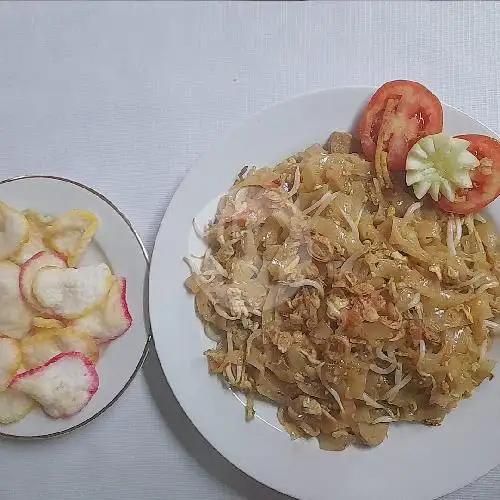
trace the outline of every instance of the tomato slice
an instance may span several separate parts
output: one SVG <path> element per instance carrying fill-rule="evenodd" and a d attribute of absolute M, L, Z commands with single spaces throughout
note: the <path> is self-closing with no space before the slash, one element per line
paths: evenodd
<path fill-rule="evenodd" d="M 377 161 L 376 156 L 377 149 L 387 155 L 387 166 L 389 170 L 398 171 L 405 171 L 405 164 L 407 155 L 412 146 L 423 137 L 441 132 L 443 127 L 443 112 L 441 104 L 438 98 L 424 86 L 417 82 L 401 80 L 384 83 L 375 93 L 370 100 L 361 117 L 358 127 L 358 134 L 364 152 L 368 159 Z"/>
<path fill-rule="evenodd" d="M 484 162 L 474 170 L 471 178 L 474 187 L 470 189 L 463 189 L 457 190 L 454 202 L 449 202 L 445 197 L 441 196 L 437 203 L 442 210 L 462 215 L 468 215 L 477 212 L 496 199 L 500 194 L 500 142 L 490 137 L 482 135 L 471 134 L 455 136 L 470 142 L 468 150 L 480 160 L 487 159 L 491 162 Z"/>

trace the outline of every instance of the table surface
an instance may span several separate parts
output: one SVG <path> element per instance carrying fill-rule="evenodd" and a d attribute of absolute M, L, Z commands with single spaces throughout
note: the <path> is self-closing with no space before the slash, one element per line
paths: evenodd
<path fill-rule="evenodd" d="M 423 81 L 447 103 L 455 105 L 495 130 L 500 130 L 500 55 L 499 2 L 327 2 L 251 3 L 186 2 L 140 3 L 18 2 L 0 3 L 0 168 L 2 177 L 39 173 L 67 176 L 95 187 L 109 197 L 129 216 L 150 251 L 162 216 L 177 186 L 202 153 L 238 122 L 269 105 L 302 93 L 331 86 L 376 85 L 396 77 Z M 98 420 L 69 436 L 42 442 L 2 442 L 0 448 L 0 499 L 96 499 L 190 500 L 199 496 L 208 500 L 264 499 L 275 500 L 287 498 L 245 476 L 214 451 L 185 417 L 165 381 L 154 352 L 137 378 L 119 401 Z M 465 489 L 445 497 L 449 500 L 500 498 L 500 466 Z"/>

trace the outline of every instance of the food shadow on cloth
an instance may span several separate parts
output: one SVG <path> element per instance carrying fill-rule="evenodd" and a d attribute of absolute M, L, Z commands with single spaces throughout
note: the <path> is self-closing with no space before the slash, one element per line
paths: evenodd
<path fill-rule="evenodd" d="M 216 451 L 211 445 L 200 433 L 191 422 L 180 406 L 165 378 L 154 345 L 151 345 L 149 355 L 143 366 L 143 371 L 149 387 L 150 392 L 165 421 L 181 444 L 199 464 L 213 476 L 236 491 L 241 497 L 251 500 L 291 500 L 289 496 L 279 493 L 251 478 L 242 472 Z"/>

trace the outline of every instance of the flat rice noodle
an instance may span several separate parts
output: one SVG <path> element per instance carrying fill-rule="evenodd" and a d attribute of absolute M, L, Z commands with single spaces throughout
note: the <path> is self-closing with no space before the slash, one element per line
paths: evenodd
<path fill-rule="evenodd" d="M 251 260 L 258 256 L 257 247 L 253 231 L 246 231 L 243 233 L 243 237 L 242 244 L 244 253 L 246 259 Z"/>
<path fill-rule="evenodd" d="M 419 407 L 415 413 L 412 417 L 408 417 L 407 420 L 419 421 L 420 422 L 428 421 L 433 422 L 433 425 L 439 425 L 445 417 L 446 415 L 456 404 L 452 402 L 450 397 L 450 404 L 446 409 L 438 405 L 431 405 L 427 404 L 422 407 Z"/>
<path fill-rule="evenodd" d="M 466 234 L 468 235 L 463 235 L 461 239 L 461 244 L 463 249 L 465 253 L 470 254 L 474 254 L 478 252 L 477 239 L 473 234 Z"/>
<path fill-rule="evenodd" d="M 482 381 L 486 379 L 490 379 L 493 377 L 492 373 L 495 366 L 495 361 L 491 360 L 484 360 L 479 363 L 479 367 L 476 371 L 472 373 L 472 377 L 478 386 Z"/>
<path fill-rule="evenodd" d="M 290 404 L 289 408 L 293 409 L 297 414 L 304 413 L 312 418 L 316 421 L 322 414 L 322 408 L 320 403 L 316 400 L 307 396 L 301 394 L 293 399 Z"/>
<path fill-rule="evenodd" d="M 355 441 L 355 436 L 346 432 L 344 432 L 336 437 L 326 434 L 321 434 L 317 436 L 319 446 L 322 450 L 331 451 L 342 451 L 349 445 Z"/>
<path fill-rule="evenodd" d="M 350 187 L 350 182 L 348 177 L 340 167 L 332 165 L 328 160 L 325 170 L 325 177 L 328 184 L 332 191 L 336 192 L 341 191 L 345 193 L 349 193 Z"/>
<path fill-rule="evenodd" d="M 249 303 L 253 305 L 256 309 L 260 310 L 264 305 L 268 290 L 268 288 L 256 280 L 252 280 L 247 282 L 243 282 L 239 284 L 239 287 L 242 291 L 244 296 L 248 299 Z"/>
<path fill-rule="evenodd" d="M 377 446 L 383 442 L 387 436 L 388 428 L 388 424 L 386 423 L 371 424 L 367 423 L 359 423 L 352 428 L 357 432 L 363 443 L 369 446 Z"/>
<path fill-rule="evenodd" d="M 369 368 L 366 364 L 361 362 L 357 358 L 351 357 L 339 358 L 336 364 L 331 363 L 325 364 L 321 370 L 325 381 L 334 389 L 338 392 L 340 396 L 349 399 L 361 399 L 365 390 L 366 380 Z"/>
<path fill-rule="evenodd" d="M 360 221 L 358 225 L 358 229 L 360 236 L 361 241 L 369 240 L 372 242 L 378 242 L 382 241 L 381 235 L 375 227 L 373 223 L 373 215 L 365 211 L 362 215 Z"/>
<path fill-rule="evenodd" d="M 495 297 L 499 297 L 500 295 L 500 287 L 495 287 L 497 288 L 489 289 L 488 292 L 490 293 Z M 493 269 L 493 274 L 496 280 L 500 283 L 500 269 Z M 493 262 L 500 262 L 500 253 L 495 253 L 495 255 L 493 258 Z"/>
<path fill-rule="evenodd" d="M 400 414 L 406 410 L 406 411 L 411 413 L 418 405 L 415 396 L 414 392 L 409 392 L 408 388 L 409 384 L 408 383 L 396 396 L 391 402 L 391 405 L 398 407 L 400 410 Z M 420 391 L 427 390 L 432 386 L 432 381 L 430 377 L 427 377 L 418 382 L 422 384 L 419 388 Z"/>
<path fill-rule="evenodd" d="M 206 353 L 210 371 L 224 375 L 228 366 L 246 365 L 241 386 L 277 403 L 279 421 L 292 436 L 316 436 L 323 449 L 341 450 L 358 438 L 371 447 L 382 442 L 387 433 L 386 410 L 369 407 L 363 400 L 365 393 L 380 402 L 401 377 L 411 374 L 413 378 L 392 400 L 403 419 L 424 421 L 431 425 L 439 423 L 461 398 L 466 397 L 485 379 L 491 376 L 494 362 L 477 357 L 484 352 L 484 339 L 491 340 L 483 321 L 493 317 L 492 302 L 500 314 L 500 296 L 497 304 L 494 294 L 500 294 L 500 288 L 480 294 L 458 292 L 470 289 L 469 281 L 474 275 L 471 269 L 484 271 L 491 280 L 500 278 L 500 270 L 492 269 L 500 254 L 496 254 L 498 238 L 491 223 L 479 224 L 471 235 L 465 228 L 455 257 L 444 242 L 443 219 L 436 220 L 424 209 L 403 219 L 379 212 L 376 220 L 383 223 L 376 227 L 370 209 L 362 212 L 358 227 L 360 239 L 389 245 L 389 253 L 396 249 L 411 259 L 381 258 L 388 246 L 373 245 L 373 253 L 361 254 L 365 248 L 347 227 L 345 214 L 354 221 L 366 201 L 366 184 L 358 180 L 370 172 L 369 162 L 357 163 L 347 155 L 327 156 L 322 148 L 315 145 L 302 154 L 300 191 L 294 204 L 273 181 L 287 177 L 287 184 L 294 176 L 297 164 L 283 163 L 277 172 L 269 169 L 257 172 L 238 182 L 235 190 L 247 186 L 237 197 L 237 205 L 247 202 L 249 217 L 256 216 L 251 232 L 245 231 L 233 241 L 235 225 L 221 225 L 207 236 L 214 255 L 243 293 L 252 303 L 250 307 L 263 311 L 261 337 L 247 343 L 249 331 L 217 315 L 211 303 L 212 295 L 223 301 L 226 287 L 219 276 L 209 286 L 201 279 L 192 278 L 187 283 L 196 296 L 196 307 L 205 322 L 231 332 L 233 351 L 224 353 L 226 346 L 222 341 L 217 349 Z M 296 281 L 302 277 L 316 279 L 316 266 L 305 267 L 312 261 L 306 229 L 315 235 L 321 247 L 317 264 L 321 277 L 335 278 L 339 262 L 330 262 L 339 248 L 344 260 L 355 255 L 361 255 L 350 269 L 359 282 L 383 289 L 389 279 L 398 284 L 400 310 L 406 310 L 418 292 L 422 298 L 423 320 L 408 320 L 407 336 L 396 342 L 388 342 L 399 332 L 380 322 L 363 322 L 359 309 L 346 308 L 345 313 L 357 313 L 360 321 L 343 322 L 335 334 L 326 318 L 325 302 L 315 314 L 315 319 L 290 332 L 278 326 L 289 318 L 279 306 L 286 300 L 289 287 L 270 285 L 270 279 Z M 328 207 L 327 216 L 302 217 L 298 208 L 306 209 L 330 191 L 339 193 Z M 378 358 L 374 348 L 384 347 L 392 358 L 392 345 L 402 366 L 386 375 L 369 370 L 371 362 L 388 372 L 393 369 L 392 362 Z M 389 193 L 385 200 L 401 217 L 414 199 Z M 234 196 L 236 191 L 232 191 L 223 208 L 230 218 L 234 213 Z M 428 270 L 431 264 L 438 264 L 443 274 L 442 282 Z M 418 340 L 426 341 L 425 351 L 415 374 L 419 350 Z M 350 290 L 351 277 L 347 274 L 339 285 Z M 318 360 L 304 356 L 301 349 L 317 354 Z M 332 391 L 339 392 L 342 405 L 336 403 Z M 226 240 L 226 245 L 220 243 L 222 234 Z M 405 312 L 405 319 L 415 315 Z M 417 343 L 411 344 L 408 333 Z"/>
<path fill-rule="evenodd" d="M 320 427 L 322 433 L 331 434 L 345 427 L 346 424 L 338 420 L 332 415 L 327 411 L 323 410 Z"/>
<path fill-rule="evenodd" d="M 319 155 L 313 156 L 309 155 L 308 157 L 303 159 L 301 163 L 301 191 L 303 190 L 307 192 L 313 191 L 316 186 L 324 184 L 323 175 L 324 169 L 319 163 L 321 156 Z"/>
<path fill-rule="evenodd" d="M 362 406 L 357 408 L 355 414 L 354 412 L 353 420 L 358 423 L 368 423 L 372 420 L 370 412 L 370 408 L 366 406 Z"/>
<path fill-rule="evenodd" d="M 253 173 L 249 175 L 244 179 L 236 183 L 234 187 L 240 188 L 248 186 L 257 186 L 269 188 L 274 183 L 272 182 L 279 179 L 278 174 L 271 169 L 262 168 Z"/>
<path fill-rule="evenodd" d="M 361 257 L 354 262 L 353 267 L 353 272 L 357 279 L 358 283 L 363 283 L 367 282 L 372 278 L 369 266 L 366 263 Z"/>
<path fill-rule="evenodd" d="M 274 170 L 279 172 L 281 174 L 285 174 L 289 176 L 293 177 L 294 175 L 295 170 L 298 165 L 294 156 L 291 156 L 277 164 L 274 168 Z"/>
<path fill-rule="evenodd" d="M 261 267 L 254 281 L 263 285 L 268 289 L 269 289 L 270 285 L 270 279 L 267 267 L 267 261 L 263 260 Z"/>
<path fill-rule="evenodd" d="M 265 370 L 265 355 L 260 350 L 253 346 L 252 346 L 249 354 L 246 359 L 246 364 L 252 366 L 260 372 L 260 374 L 264 374 Z"/>
<path fill-rule="evenodd" d="M 314 143 L 303 151 L 300 156 L 303 160 L 314 159 L 319 162 L 319 160 L 326 157 L 328 153 L 320 143 Z"/>
<path fill-rule="evenodd" d="M 236 349 L 226 354 L 225 363 L 226 365 L 231 364 L 243 365 L 244 361 L 244 353 L 242 350 Z"/>
<path fill-rule="evenodd" d="M 295 423 L 292 423 L 290 418 L 287 413 L 285 408 L 279 408 L 278 413 L 278 419 L 280 423 L 286 431 L 291 437 L 292 439 L 296 439 L 301 437 L 305 437 L 304 431 L 298 427 Z"/>
<path fill-rule="evenodd" d="M 228 320 L 221 316 L 217 314 L 215 314 L 212 318 L 211 323 L 217 328 L 221 330 L 227 330 Z"/>
<path fill-rule="evenodd" d="M 260 228 L 258 232 L 258 243 L 265 245 L 266 249 L 271 245 L 276 245 L 278 242 L 279 233 L 282 228 L 272 216 L 267 218 Z"/>
<path fill-rule="evenodd" d="M 305 432 L 306 436 L 315 437 L 320 434 L 320 424 L 317 419 L 303 412 L 303 410 L 296 411 L 293 407 L 289 406 L 287 409 L 287 414 L 296 425 Z"/>
<path fill-rule="evenodd" d="M 434 243 L 425 247 L 425 251 L 432 255 L 433 264 L 440 264 L 443 268 L 447 266 L 458 273 L 458 279 L 465 280 L 470 275 L 470 271 L 462 257 L 458 255 L 455 256 L 450 253 L 448 246 L 441 243 Z"/>
<path fill-rule="evenodd" d="M 308 242 L 308 252 L 311 257 L 320 263 L 319 265 L 323 264 L 332 260 L 334 256 L 334 250 L 329 240 L 324 236 L 316 233 L 312 233 Z M 323 275 L 327 273 L 325 266 L 324 265 L 322 269 L 317 270 Z"/>
<path fill-rule="evenodd" d="M 346 230 L 331 220 L 323 217 L 312 217 L 311 222 L 312 228 L 322 235 L 327 237 L 334 246 L 341 247 L 347 250 L 351 254 L 360 252 L 362 249 L 361 243 L 353 237 L 352 232 Z"/>
<path fill-rule="evenodd" d="M 280 287 L 278 286 L 272 286 L 269 290 L 264 303 L 262 311 L 262 315 L 261 320 L 263 329 L 268 325 L 270 325 L 274 320 L 274 314 L 276 305 L 276 301 L 277 297 Z"/>
<path fill-rule="evenodd" d="M 422 303 L 424 311 L 423 320 L 426 327 L 427 328 L 435 332 L 441 332 L 448 329 L 469 325 L 469 322 L 463 310 L 460 310 L 455 307 L 450 307 L 446 309 L 437 307 L 433 307 L 434 301 L 427 299 L 423 299 Z"/>
<path fill-rule="evenodd" d="M 450 251 L 447 245 L 442 243 L 441 240 L 437 242 L 433 242 L 429 244 L 425 245 L 425 249 L 431 256 L 432 254 L 433 263 L 443 263 L 447 261 L 447 258 L 451 256 Z"/>
<path fill-rule="evenodd" d="M 199 286 L 198 281 L 195 275 L 191 275 L 185 280 L 184 284 L 187 289 L 191 294 L 195 294 L 195 295 L 200 291 L 200 287 Z"/>
<path fill-rule="evenodd" d="M 472 257 L 474 258 L 473 263 L 473 267 L 471 268 L 475 271 L 484 272 L 488 272 L 488 274 L 491 270 L 491 266 L 486 256 L 486 254 L 476 254 Z M 494 291 L 496 290 L 492 289 L 492 293 L 496 292 Z"/>
<path fill-rule="evenodd" d="M 406 288 L 396 288 L 396 294 L 394 298 L 396 307 L 400 312 L 404 312 L 408 310 L 412 303 L 415 296 L 415 292 L 412 289 L 404 287 Z"/>
<path fill-rule="evenodd" d="M 443 339 L 441 347 L 438 353 L 432 354 L 427 353 L 419 365 L 422 372 L 431 374 L 442 373 L 448 373 L 450 370 L 446 363 L 450 361 L 451 358 L 461 352 L 464 352 L 467 348 L 466 333 L 471 330 L 466 327 L 451 328 L 443 332 Z"/>
<path fill-rule="evenodd" d="M 350 180 L 353 178 L 365 178 L 370 176 L 371 172 L 371 164 L 354 154 L 345 154 L 334 153 L 329 154 L 325 162 L 325 176 L 328 183 L 334 191 L 342 191 L 349 193 L 351 186 Z"/>
<path fill-rule="evenodd" d="M 362 158 L 357 153 L 333 152 L 327 155 L 325 163 L 329 170 L 335 171 L 340 170 L 345 177 L 360 177 L 365 178 L 371 176 L 371 163 Z"/>
<path fill-rule="evenodd" d="M 287 279 L 290 269 L 291 263 L 297 260 L 299 256 L 299 263 L 295 264 L 297 268 L 300 264 L 299 247 L 294 244 L 296 240 L 288 239 L 280 247 L 268 265 L 268 270 L 271 276 L 277 280 L 283 281 Z"/>
<path fill-rule="evenodd" d="M 428 245 L 433 242 L 440 241 L 441 239 L 441 228 L 438 222 L 434 220 L 423 219 L 418 221 L 414 222 L 414 227 L 419 241 L 421 246 L 424 247 Z"/>
<path fill-rule="evenodd" d="M 345 410 L 344 418 L 347 419 L 352 419 L 354 414 L 356 411 L 357 407 L 355 401 L 351 399 L 345 399 L 343 400 L 344 412 Z"/>
<path fill-rule="evenodd" d="M 355 153 L 351 153 L 348 158 L 350 163 L 348 167 L 349 171 L 348 173 L 350 176 L 366 178 L 372 175 L 371 168 L 372 170 L 372 164 L 368 161 L 361 157 Z"/>
<path fill-rule="evenodd" d="M 469 276 L 470 272 L 463 258 L 459 256 L 454 256 L 448 253 L 444 262 L 444 264 L 450 268 L 457 273 L 460 280 L 465 280 Z"/>
<path fill-rule="evenodd" d="M 453 357 L 452 360 L 456 366 L 452 366 L 450 370 L 452 380 L 449 381 L 450 393 L 454 398 L 460 398 L 469 397 L 474 391 L 478 384 L 473 377 L 473 371 L 469 362 L 460 363 L 459 359 Z"/>
<path fill-rule="evenodd" d="M 236 327 L 236 328 L 232 329 L 232 338 L 234 349 L 241 349 L 246 351 L 247 339 L 248 341 L 249 334 L 247 330 Z"/>
<path fill-rule="evenodd" d="M 214 349 L 210 349 L 204 352 L 207 359 L 209 369 L 210 373 L 215 373 L 219 374 L 222 373 L 226 365 L 225 366 L 226 353 L 219 350 Z"/>
<path fill-rule="evenodd" d="M 230 262 L 235 253 L 234 246 L 233 248 L 234 243 L 228 241 L 220 246 L 219 250 L 216 252 L 214 256 L 219 263 L 225 268 Z"/>
<path fill-rule="evenodd" d="M 385 376 L 377 374 L 370 370 L 367 375 L 365 387 L 365 394 L 370 394 L 373 399 L 378 400 L 385 394 L 386 394 L 393 385 L 389 384 L 388 378 L 393 375 Z M 380 366 L 388 366 L 388 362 L 379 361 L 377 360 L 376 364 Z"/>
<path fill-rule="evenodd" d="M 489 319 L 493 317 L 493 313 L 490 306 L 490 296 L 486 293 L 482 293 L 468 302 L 473 320 L 471 327 L 476 343 L 481 344 L 486 337 L 487 333 L 486 329 L 484 326 L 484 320 Z"/>
<path fill-rule="evenodd" d="M 473 294 L 467 293 L 461 293 L 450 290 L 441 290 L 438 297 L 433 297 L 433 304 L 437 307 L 444 308 L 456 306 L 468 302 L 473 296 Z"/>
<path fill-rule="evenodd" d="M 421 246 L 416 232 L 406 224 L 404 220 L 396 217 L 393 217 L 392 227 L 389 239 L 389 243 L 396 249 L 408 255 L 421 262 L 425 263 L 430 262 L 431 259 L 429 255 Z"/>
<path fill-rule="evenodd" d="M 360 325 L 349 329 L 346 333 L 349 337 L 360 338 L 369 341 L 373 341 L 388 339 L 395 337 L 395 331 L 387 326 L 380 323 L 381 322 L 375 321 L 377 322 L 364 322 Z"/>
<path fill-rule="evenodd" d="M 490 305 L 490 296 L 486 293 L 482 293 L 472 299 L 468 304 L 475 323 L 483 324 L 484 320 L 492 318 L 493 314 Z"/>
<path fill-rule="evenodd" d="M 408 399 L 408 406 L 399 406 L 400 419 L 407 421 L 415 421 L 415 414 L 418 408 L 423 408 L 429 406 L 429 394 L 430 390 L 426 387 L 425 391 L 421 389 L 413 394 L 413 391 Z M 425 380 L 427 379 L 432 380 L 429 376 L 421 380 Z"/>
<path fill-rule="evenodd" d="M 381 259 L 377 264 L 374 271 L 374 276 L 381 278 L 388 279 L 388 280 L 392 278 L 396 281 L 400 281 L 402 278 L 404 269 L 402 263 L 389 259 Z"/>
<path fill-rule="evenodd" d="M 281 247 L 281 245 L 268 245 L 266 249 L 263 254 L 263 259 L 269 262 L 273 260 L 279 251 Z"/>
<path fill-rule="evenodd" d="M 340 337 L 335 334 L 322 348 L 323 355 L 323 359 L 331 361 L 335 361 L 339 356 L 347 355 L 350 354 L 350 345 L 347 338 L 343 336 Z M 345 343 L 342 339 L 345 339 Z"/>
<path fill-rule="evenodd" d="M 352 198 L 351 206 L 356 210 L 351 214 L 353 217 L 358 214 L 360 209 L 366 202 L 368 198 L 365 186 L 367 182 L 358 180 L 352 182 L 351 198 Z"/>
<path fill-rule="evenodd" d="M 245 282 L 251 280 L 254 274 L 254 271 L 252 267 L 252 259 L 242 259 L 238 260 L 234 259 L 232 265 L 232 278 L 234 282 L 239 283 Z"/>
<path fill-rule="evenodd" d="M 263 396 L 274 401 L 280 405 L 288 405 L 290 400 L 297 395 L 298 391 L 296 388 L 279 380 L 273 373 L 266 369 L 263 375 L 260 376 L 256 382 L 257 391 Z"/>
<path fill-rule="evenodd" d="M 381 223 L 376 222 L 377 228 L 377 229 L 383 237 L 384 241 L 388 241 L 390 237 L 392 229 L 393 224 L 392 219 L 391 217 L 387 217 L 384 213 L 383 215 L 384 219 Z M 376 216 L 375 214 L 374 218 L 378 218 L 377 214 Z"/>
<path fill-rule="evenodd" d="M 349 194 L 347 194 L 342 192 L 338 194 L 331 204 L 332 215 L 333 219 L 344 220 L 344 217 L 343 213 L 347 214 L 355 220 L 366 200 L 366 195 L 362 183 L 354 182 Z"/>
<path fill-rule="evenodd" d="M 476 234 L 471 234 L 462 236 L 461 243 L 463 249 L 465 253 L 473 255 L 475 259 L 485 262 L 486 260 L 486 255 L 485 250 L 483 244 L 480 240 Z"/>
<path fill-rule="evenodd" d="M 408 286 L 412 288 L 423 296 L 438 300 L 440 297 L 440 285 L 438 279 L 431 279 L 422 275 L 421 273 L 414 269 L 405 269 L 401 275 L 401 280 Z"/>
<path fill-rule="evenodd" d="M 266 368 L 273 372 L 276 377 L 280 380 L 287 383 L 295 383 L 294 374 L 284 359 L 280 358 L 277 362 L 266 362 Z"/>
<path fill-rule="evenodd" d="M 312 342 L 319 345 L 324 344 L 328 339 L 332 338 L 334 333 L 331 327 L 324 321 L 322 321 L 309 333 L 309 337 Z"/>
<path fill-rule="evenodd" d="M 383 278 L 375 276 L 371 276 L 373 277 L 369 277 L 366 281 L 366 283 L 371 284 L 374 288 L 376 290 L 380 290 L 384 288 L 385 288 L 386 284 L 385 280 Z"/>
<path fill-rule="evenodd" d="M 283 232 L 288 234 L 292 227 L 295 220 L 295 218 L 291 216 L 290 210 L 287 208 L 281 208 L 273 211 L 269 218 L 275 222 L 279 226 L 280 230 L 278 234 L 278 241 Z"/>
<path fill-rule="evenodd" d="M 404 178 L 404 176 L 393 176 L 392 180 L 396 188 L 384 191 L 384 197 L 387 202 L 394 207 L 397 217 L 402 218 L 409 207 L 416 201 L 413 192 L 407 188 Z"/>
<path fill-rule="evenodd" d="M 220 342 L 220 341 L 222 337 L 223 333 L 218 331 L 214 328 L 212 324 L 206 323 L 204 325 L 204 330 L 206 337 L 215 342 Z"/>
<path fill-rule="evenodd" d="M 496 250 L 498 245 L 498 236 L 493 223 L 487 219 L 487 222 L 479 224 L 476 224 L 476 230 L 480 237 L 484 246 L 489 254 L 493 254 Z"/>
<path fill-rule="evenodd" d="M 214 314 L 214 311 L 210 301 L 207 296 L 203 291 L 196 294 L 195 299 L 196 309 L 198 314 L 206 321 L 211 322 Z"/>
<path fill-rule="evenodd" d="M 308 208 L 320 199 L 329 191 L 328 186 L 323 186 L 318 189 L 311 192 L 307 192 L 301 193 L 298 199 L 298 205 L 301 210 Z"/>
<path fill-rule="evenodd" d="M 261 383 L 257 384 L 256 389 L 259 394 L 265 398 L 275 402 L 280 405 L 283 405 L 287 403 L 289 398 L 270 383 L 267 379 L 263 378 Z"/>
<path fill-rule="evenodd" d="M 313 381 L 306 381 L 302 382 L 297 380 L 296 384 L 299 389 L 304 393 L 308 395 L 316 398 L 321 399 L 329 398 L 330 396 L 329 394 L 321 383 Z"/>
<path fill-rule="evenodd" d="M 355 217 L 357 213 L 355 200 L 351 200 L 350 195 L 343 192 L 340 192 L 332 202 L 330 207 L 331 209 L 332 218 L 336 220 L 345 221 L 342 211 L 352 217 Z"/>
<path fill-rule="evenodd" d="M 351 186 L 349 178 L 346 174 L 345 170 L 341 166 L 340 169 L 337 162 L 332 161 L 332 155 L 329 155 L 325 167 L 325 178 L 332 191 L 336 192 L 341 191 L 345 193 L 349 193 Z M 346 165 L 350 162 L 344 160 L 342 164 Z"/>
<path fill-rule="evenodd" d="M 462 352 L 467 349 L 467 344 L 465 339 L 466 333 L 471 330 L 467 327 L 458 327 L 449 329 L 444 332 L 444 341 L 441 349 L 439 353 L 443 355 L 443 359 L 448 359 L 454 356 L 458 353 Z"/>
<path fill-rule="evenodd" d="M 300 372 L 306 366 L 307 362 L 306 358 L 304 356 L 300 351 L 299 347 L 292 345 L 285 354 L 287 362 L 291 369 L 295 372 Z"/>

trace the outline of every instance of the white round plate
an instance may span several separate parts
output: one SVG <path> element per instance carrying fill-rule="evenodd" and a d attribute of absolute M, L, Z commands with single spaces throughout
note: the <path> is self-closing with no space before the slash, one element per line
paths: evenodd
<path fill-rule="evenodd" d="M 96 366 L 100 380 L 99 389 L 86 407 L 80 412 L 72 417 L 64 419 L 53 419 L 47 416 L 39 409 L 33 411 L 18 423 L 7 425 L 0 425 L 0 435 L 11 437 L 34 438 L 53 437 L 80 427 L 94 419 L 112 405 L 124 391 L 138 371 L 147 352 L 149 329 L 146 324 L 144 309 L 144 300 L 148 263 L 146 251 L 139 237 L 123 214 L 106 198 L 88 187 L 66 179 L 43 176 L 30 176 L 6 180 L 0 183 L 0 200 L 20 210 L 31 209 L 43 214 L 55 216 L 74 208 L 88 210 L 96 214 L 100 222 L 100 226 L 93 241 L 85 254 L 82 264 L 107 263 L 116 275 L 125 277 L 127 281 L 127 300 L 133 323 L 130 329 L 122 336 L 101 349 L 101 355 Z"/>
<path fill-rule="evenodd" d="M 257 418 L 250 423 L 244 421 L 244 408 L 235 395 L 209 374 L 203 352 L 212 344 L 206 337 L 194 310 L 193 298 L 186 291 L 182 283 L 189 274 L 181 259 L 186 255 L 203 253 L 203 246 L 196 238 L 191 224 L 194 217 L 202 227 L 214 214 L 217 200 L 232 184 L 239 170 L 245 165 L 269 166 L 315 143 L 323 143 L 333 130 L 351 130 L 374 88 L 340 88 L 309 94 L 274 106 L 247 120 L 227 138 L 213 148 L 188 175 L 176 193 L 165 215 L 157 237 L 150 272 L 150 317 L 155 345 L 166 377 L 179 402 L 196 427 L 219 452 L 248 475 L 275 489 L 301 499 L 315 500 L 335 498 L 341 500 L 420 500 L 433 499 L 467 484 L 500 463 L 500 434 L 497 429 L 500 413 L 500 379 L 484 382 L 469 400 L 461 402 L 457 410 L 449 415 L 442 426 L 435 428 L 412 424 L 391 425 L 388 439 L 375 449 L 349 448 L 342 452 L 320 451 L 316 440 L 291 440 L 278 423 L 275 408 L 269 405 L 257 406 Z M 451 134 L 468 133 L 493 134 L 489 129 L 458 110 L 445 105 L 445 131 Z M 496 221 L 500 228 L 500 203 L 491 207 Z M 493 357 L 500 358 L 498 341 Z"/>

